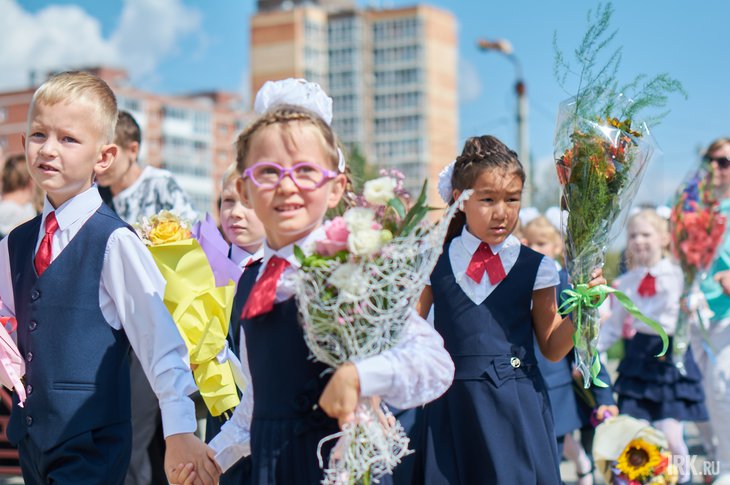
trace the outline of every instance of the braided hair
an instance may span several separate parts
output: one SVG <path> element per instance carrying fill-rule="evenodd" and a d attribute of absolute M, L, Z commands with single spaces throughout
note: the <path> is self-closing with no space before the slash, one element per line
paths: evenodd
<path fill-rule="evenodd" d="M 472 188 L 478 178 L 483 171 L 489 169 L 500 169 L 517 174 L 524 186 L 526 175 L 516 153 L 495 137 L 490 135 L 483 135 L 476 137 L 471 137 L 466 140 L 461 154 L 456 158 L 451 181 L 452 189 L 460 192 Z M 446 237 L 447 242 L 460 235 L 466 223 L 466 214 L 462 211 L 457 211 L 450 223 Z M 454 200 L 452 194 L 451 204 Z"/>

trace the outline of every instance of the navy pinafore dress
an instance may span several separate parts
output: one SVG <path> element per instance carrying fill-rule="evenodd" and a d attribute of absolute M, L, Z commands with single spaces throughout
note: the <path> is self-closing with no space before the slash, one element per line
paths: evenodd
<path fill-rule="evenodd" d="M 525 485 L 529 484 L 556 485 L 561 483 L 553 421 L 545 385 L 535 360 L 531 311 L 532 291 L 542 255 L 522 245 L 517 261 L 507 276 L 480 305 L 474 304 L 456 283 L 449 258 L 448 242 L 431 276 L 435 315 L 435 328 L 442 336 L 455 365 L 454 383 L 445 394 L 425 407 L 423 415 L 424 425 L 418 470 L 413 483 L 461 485 Z"/>
<path fill-rule="evenodd" d="M 253 318 L 238 321 L 245 333 L 248 363 L 253 387 L 254 401 L 251 428 L 251 485 L 312 485 L 320 483 L 324 475 L 317 458 L 317 450 L 320 440 L 339 431 L 338 421 L 329 417 L 316 405 L 332 373 L 329 366 L 311 359 L 299 321 L 295 298 L 275 304 L 272 312 Z M 242 274 L 234 301 L 234 309 L 241 311 L 255 282 L 261 265 L 260 261 Z M 332 439 L 322 447 L 322 457 L 327 467 L 330 452 L 336 441 Z M 386 476 L 379 480 L 382 485 L 392 484 L 392 477 Z"/>
<path fill-rule="evenodd" d="M 671 418 L 682 421 L 707 421 L 708 413 L 704 403 L 704 393 L 701 373 L 694 359 L 691 348 L 688 348 L 685 358 L 686 375 L 681 375 L 673 363 L 671 350 L 665 356 L 655 357 L 662 349 L 660 336 L 650 335 L 638 332 L 626 343 L 625 354 L 618 367 L 618 377 L 614 386 L 619 398 L 619 408 L 621 412 L 636 418 L 651 421 Z M 673 348 L 673 337 L 669 336 L 669 349 Z"/>

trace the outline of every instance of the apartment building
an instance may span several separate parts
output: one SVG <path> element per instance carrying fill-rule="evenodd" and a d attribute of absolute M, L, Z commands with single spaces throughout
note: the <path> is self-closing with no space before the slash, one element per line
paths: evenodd
<path fill-rule="evenodd" d="M 416 193 L 425 177 L 432 181 L 430 194 L 433 204 L 438 202 L 435 182 L 439 171 L 454 158 L 457 151 L 458 126 L 457 77 L 457 36 L 455 19 L 450 12 L 426 5 L 393 9 L 357 8 L 349 1 L 293 2 L 259 0 L 259 11 L 251 18 L 251 79 L 252 97 L 265 81 L 293 77 L 303 77 L 321 84 L 334 100 L 334 128 L 344 145 L 350 149 L 357 146 L 372 166 L 398 168 L 406 174 L 410 190 Z"/>

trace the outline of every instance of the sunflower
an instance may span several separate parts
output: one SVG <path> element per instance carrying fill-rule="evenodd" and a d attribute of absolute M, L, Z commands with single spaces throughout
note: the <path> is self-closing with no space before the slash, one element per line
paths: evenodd
<path fill-rule="evenodd" d="M 661 460 L 660 450 L 655 446 L 641 439 L 634 439 L 626 446 L 618 460 L 617 468 L 627 476 L 631 480 L 643 480 L 652 476 L 654 468 L 660 464 Z"/>

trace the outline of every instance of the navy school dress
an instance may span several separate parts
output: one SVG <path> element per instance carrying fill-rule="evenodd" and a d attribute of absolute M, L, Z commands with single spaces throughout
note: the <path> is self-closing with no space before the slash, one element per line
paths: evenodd
<path fill-rule="evenodd" d="M 704 421 L 709 418 L 704 402 L 704 394 L 701 373 L 694 359 L 691 348 L 688 348 L 685 359 L 686 376 L 681 375 L 673 363 L 671 350 L 663 357 L 655 357 L 662 349 L 660 336 L 636 333 L 633 338 L 626 342 L 625 354 L 618 368 L 618 376 L 614 388 L 619 397 L 619 408 L 621 412 L 636 418 L 652 421 L 669 418 L 685 421 Z M 671 349 L 673 337 L 669 336 L 669 350 Z"/>
<path fill-rule="evenodd" d="M 455 365 L 454 383 L 442 397 L 425 406 L 418 464 L 412 483 L 464 485 L 480 484 L 499 485 L 531 484 L 552 485 L 561 483 L 555 435 L 547 391 L 535 359 L 531 313 L 532 291 L 542 255 L 522 245 L 517 261 L 507 276 L 480 305 L 474 304 L 456 283 L 450 261 L 448 242 L 431 276 L 435 313 L 435 328 L 442 336 Z"/>
<path fill-rule="evenodd" d="M 320 440 L 339 431 L 337 421 L 329 417 L 318 407 L 314 409 L 331 374 L 328 366 L 311 359 L 298 318 L 295 299 L 291 299 L 275 304 L 272 311 L 249 320 L 245 319 L 240 322 L 245 333 L 247 354 L 254 395 L 253 413 L 251 427 L 251 483 L 257 485 L 309 485 L 321 483 L 323 472 L 318 463 L 317 448 Z M 257 263 L 244 273 L 239 283 L 234 303 L 235 308 L 242 308 L 255 282 L 261 263 Z M 335 439 L 322 446 L 325 467 Z M 390 477 L 384 477 L 380 483 L 390 483 Z"/>

